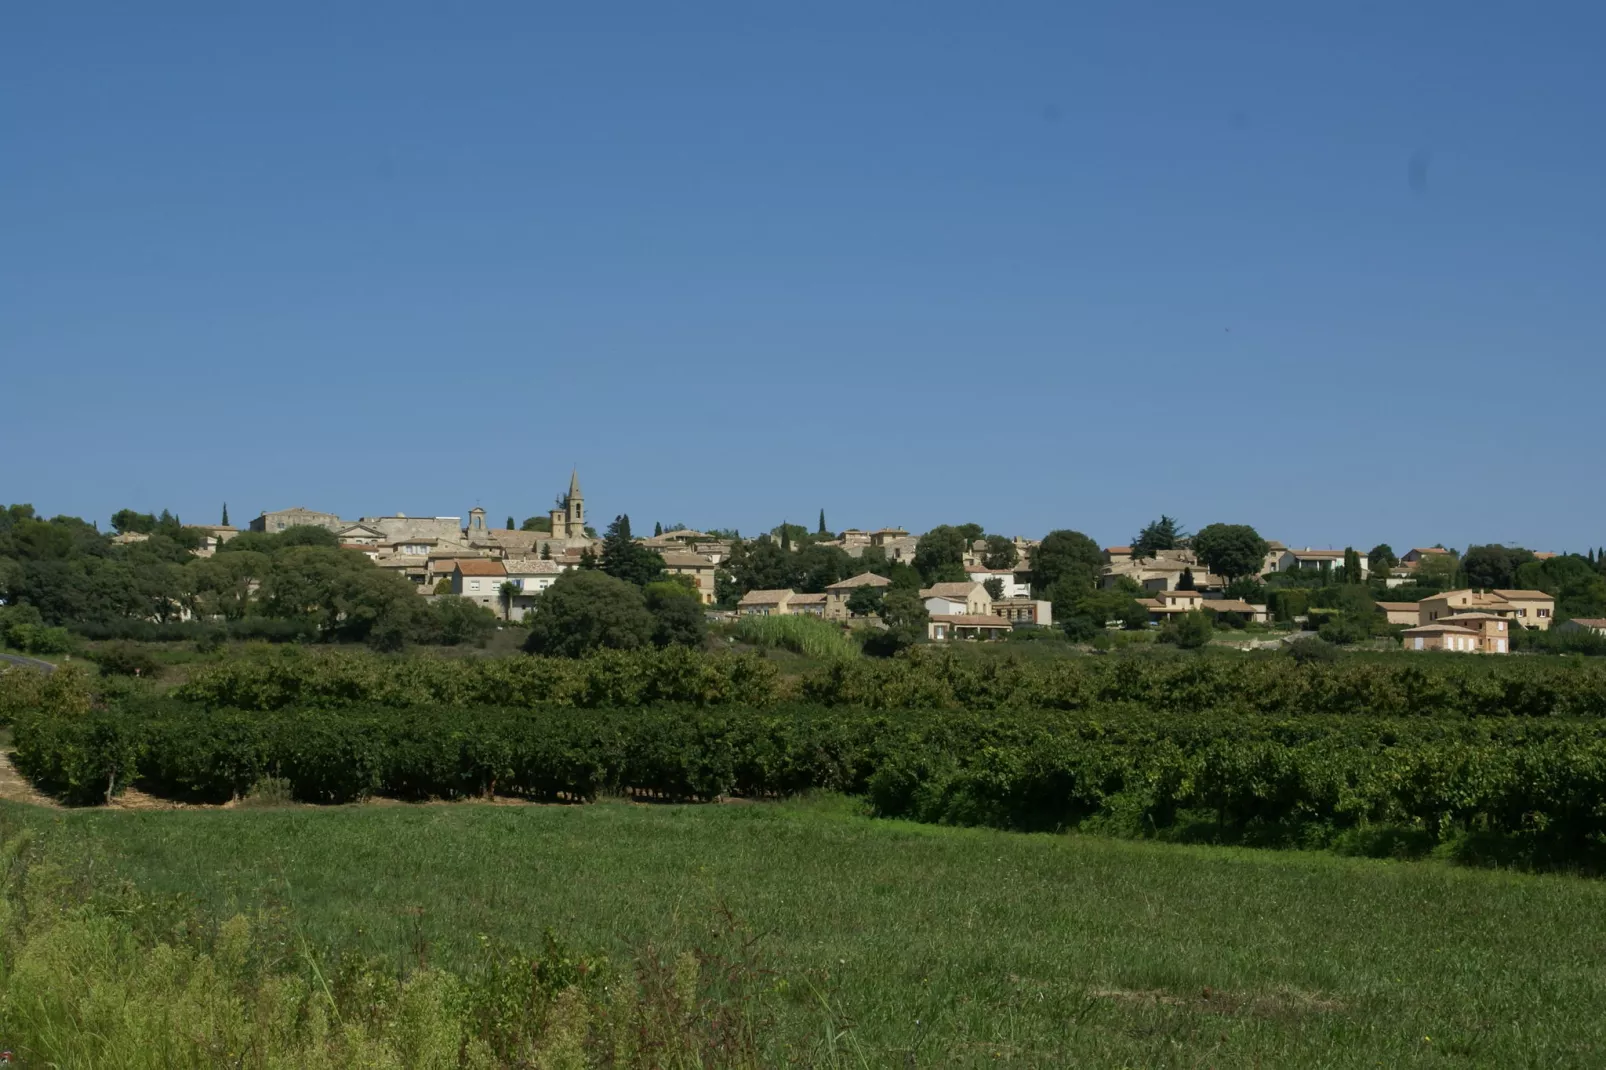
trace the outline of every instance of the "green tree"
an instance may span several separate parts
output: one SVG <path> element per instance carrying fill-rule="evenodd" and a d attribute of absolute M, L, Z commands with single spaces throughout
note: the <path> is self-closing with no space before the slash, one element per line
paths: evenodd
<path fill-rule="evenodd" d="M 992 576 L 983 581 L 983 585 L 990 598 L 996 601 L 1004 597 L 1004 583 L 1001 577 Z"/>
<path fill-rule="evenodd" d="M 452 646 L 469 644 L 483 647 L 498 624 L 493 612 L 467 598 L 448 596 L 436 598 L 429 607 L 430 622 L 433 626 L 433 639 L 444 645 Z"/>
<path fill-rule="evenodd" d="M 1254 576 L 1238 577 L 1226 586 L 1224 593 L 1227 598 L 1240 600 L 1250 604 L 1266 604 L 1267 590 L 1266 585 Z"/>
<path fill-rule="evenodd" d="M 511 515 L 507 515 L 505 525 L 507 530 L 515 530 L 516 526 L 515 517 Z"/>
<path fill-rule="evenodd" d="M 1179 521 L 1163 513 L 1160 518 L 1147 524 L 1134 539 L 1132 545 L 1133 558 L 1155 558 L 1160 550 L 1174 550 L 1183 546 L 1188 536 L 1181 526 Z"/>
<path fill-rule="evenodd" d="M 917 542 L 913 565 L 928 582 L 944 582 L 937 578 L 945 566 L 957 566 L 962 573 L 964 556 L 971 542 L 960 528 L 948 525 L 939 525 L 921 536 Z"/>
<path fill-rule="evenodd" d="M 133 533 L 148 534 L 156 529 L 157 519 L 153 514 L 141 513 L 125 508 L 112 514 L 111 521 L 113 527 L 120 535 Z"/>
<path fill-rule="evenodd" d="M 1185 567 L 1177 583 L 1176 590 L 1191 591 L 1196 589 L 1196 582 L 1193 574 L 1191 568 Z"/>
<path fill-rule="evenodd" d="M 512 580 L 505 580 L 499 585 L 498 592 L 503 609 L 503 620 L 511 619 L 511 608 L 513 601 L 521 591 L 520 585 Z"/>
<path fill-rule="evenodd" d="M 657 625 L 640 587 L 600 571 L 574 571 L 563 574 L 540 595 L 529 618 L 530 629 L 524 647 L 527 653 L 577 658 L 598 649 L 637 649 L 650 645 Z"/>
<path fill-rule="evenodd" d="M 654 536 L 657 537 L 663 535 L 663 527 L 661 522 L 655 522 Z"/>
<path fill-rule="evenodd" d="M 818 521 L 817 536 L 822 539 L 828 538 L 830 534 L 827 529 L 824 508 L 820 509 Z"/>
<path fill-rule="evenodd" d="M 1252 526 L 1214 523 L 1200 530 L 1192 539 L 1192 549 L 1202 562 L 1213 572 L 1226 578 L 1229 583 L 1241 577 L 1259 575 L 1263 567 L 1268 547 Z"/>
<path fill-rule="evenodd" d="M 883 597 L 880 616 L 885 629 L 867 638 L 865 645 L 865 652 L 880 656 L 888 656 L 908 647 L 925 638 L 930 615 L 917 592 L 904 589 L 891 589 Z"/>
<path fill-rule="evenodd" d="M 1460 557 L 1453 549 L 1443 554 L 1428 554 L 1421 557 L 1413 571 L 1413 578 L 1416 585 L 1438 592 L 1455 587 L 1461 567 Z"/>
<path fill-rule="evenodd" d="M 1398 565 L 1399 559 L 1388 543 L 1380 543 L 1372 548 L 1368 555 L 1368 562 L 1370 570 L 1375 574 L 1381 573 L 1385 574 Z"/>
<path fill-rule="evenodd" d="M 230 526 L 228 510 L 226 502 L 224 502 L 222 507 L 221 526 L 225 527 Z"/>
<path fill-rule="evenodd" d="M 1516 576 L 1520 567 L 1535 559 L 1534 554 L 1527 549 L 1497 545 L 1470 546 L 1461 559 L 1461 568 L 1467 586 L 1480 589 L 1511 588 L 1516 581 Z"/>
<path fill-rule="evenodd" d="M 880 614 L 887 589 L 869 584 L 864 584 L 853 588 L 845 604 L 850 615 L 854 617 L 876 616 Z"/>
<path fill-rule="evenodd" d="M 1344 583 L 1349 584 L 1362 584 L 1363 578 L 1360 556 L 1353 547 L 1346 547 L 1344 554 Z"/>
<path fill-rule="evenodd" d="M 1095 586 L 1103 566 L 1103 553 L 1097 543 L 1083 533 L 1071 530 L 1058 530 L 1048 533 L 1031 555 L 1032 586 L 1035 591 L 1046 592 L 1063 581 L 1068 581 L 1080 590 L 1089 590 Z"/>
<path fill-rule="evenodd" d="M 986 547 L 983 556 L 983 564 L 990 569 L 1012 569 L 1019 563 L 1019 552 L 1013 541 L 1000 535 L 989 535 L 985 537 Z"/>
<path fill-rule="evenodd" d="M 533 516 L 525 519 L 520 526 L 520 531 L 550 534 L 552 529 L 550 516 Z"/>
<path fill-rule="evenodd" d="M 1214 623 L 1210 616 L 1202 610 L 1194 610 L 1186 613 L 1175 615 L 1163 625 L 1157 638 L 1162 642 L 1173 643 L 1181 649 L 1196 649 L 1204 647 L 1214 635 Z"/>
<path fill-rule="evenodd" d="M 611 576 L 642 587 L 661 576 L 664 566 L 662 556 L 637 542 L 632 538 L 628 514 L 620 514 L 610 526 L 604 538 L 600 564 L 601 570 Z"/>
<path fill-rule="evenodd" d="M 652 642 L 659 647 L 674 645 L 699 648 L 704 644 L 707 630 L 706 613 L 697 594 L 682 583 L 666 580 L 648 584 L 644 590 L 645 603 L 654 623 Z"/>

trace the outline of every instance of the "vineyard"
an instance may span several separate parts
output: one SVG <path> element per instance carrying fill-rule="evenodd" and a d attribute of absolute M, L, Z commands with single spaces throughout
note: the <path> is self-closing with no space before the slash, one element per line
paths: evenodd
<path fill-rule="evenodd" d="M 876 815 L 928 822 L 1030 830 L 1093 829 L 1123 835 L 1417 854 L 1445 844 L 1466 855 L 1537 866 L 1600 867 L 1606 839 L 1606 676 L 1584 663 L 1460 659 L 1296 665 L 1291 659 L 1096 659 L 1030 666 L 963 664 L 940 655 L 835 664 L 798 680 L 783 680 L 759 658 L 668 652 L 608 655 L 581 661 L 536 658 L 447 660 L 301 655 L 220 663 L 162 697 L 129 685 L 99 695 L 73 674 L 5 680 L 0 709 L 14 720 L 15 765 L 42 789 L 76 805 L 102 803 L 130 785 L 162 798 L 207 803 L 227 802 L 271 777 L 302 802 L 341 803 L 377 796 L 411 799 L 485 797 L 577 802 L 615 794 L 688 801 L 832 791 L 863 797 Z"/>

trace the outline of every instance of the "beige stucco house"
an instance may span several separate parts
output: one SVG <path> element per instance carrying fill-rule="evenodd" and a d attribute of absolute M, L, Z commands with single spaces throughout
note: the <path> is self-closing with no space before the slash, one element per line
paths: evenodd
<path fill-rule="evenodd" d="M 1505 654 L 1510 652 L 1510 622 L 1506 617 L 1484 612 L 1468 612 L 1450 615 L 1434 622 L 1407 629 L 1402 632 L 1402 641 L 1406 650 L 1441 650 L 1480 653 Z"/>
<path fill-rule="evenodd" d="M 932 614 L 928 623 L 928 638 L 933 641 L 944 641 L 956 639 L 987 640 L 1004 638 L 1012 629 L 1012 624 L 995 615 L 949 614 Z"/>
<path fill-rule="evenodd" d="M 499 616 L 503 615 L 501 585 L 509 579 L 503 561 L 486 558 L 468 558 L 456 561 L 452 576 L 452 593 L 492 610 Z"/>
<path fill-rule="evenodd" d="M 698 595 L 703 604 L 712 605 L 716 601 L 715 586 L 715 579 L 717 568 L 715 562 L 703 556 L 683 551 L 667 550 L 660 553 L 664 561 L 665 571 L 671 574 L 690 576 L 695 583 Z"/>
<path fill-rule="evenodd" d="M 991 615 L 993 600 L 981 583 L 971 581 L 938 583 L 919 592 L 928 612 L 934 614 Z"/>
<path fill-rule="evenodd" d="M 742 616 L 761 616 L 784 615 L 788 613 L 788 604 L 793 595 L 791 589 L 777 589 L 773 590 L 752 590 L 743 595 L 737 606 L 737 613 Z"/>
<path fill-rule="evenodd" d="M 1457 613 L 1482 612 L 1505 618 L 1519 626 L 1549 630 L 1554 614 L 1554 597 L 1541 591 L 1505 589 L 1485 591 L 1464 589 L 1443 593 L 1422 599 L 1419 603 L 1418 625 L 1430 625 Z"/>

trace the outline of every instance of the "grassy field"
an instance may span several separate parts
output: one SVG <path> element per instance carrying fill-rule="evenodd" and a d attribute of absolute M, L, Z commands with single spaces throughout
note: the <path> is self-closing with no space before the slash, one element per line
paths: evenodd
<path fill-rule="evenodd" d="M 4 825 L 35 827 L 47 848 L 97 888 L 128 880 L 153 896 L 175 896 L 213 916 L 282 908 L 313 944 L 471 971 L 484 938 L 535 948 L 548 926 L 575 948 L 624 958 L 654 949 L 730 946 L 746 930 L 774 981 L 765 988 L 772 1028 L 806 1045 L 824 1036 L 854 1065 L 1335 1067 L 1386 1066 L 1598 1066 L 1606 1063 L 1606 883 L 1412 864 L 920 826 L 861 818 L 850 800 L 827 799 L 783 804 L 699 806 L 498 806 L 477 804 L 152 812 L 0 808 Z"/>

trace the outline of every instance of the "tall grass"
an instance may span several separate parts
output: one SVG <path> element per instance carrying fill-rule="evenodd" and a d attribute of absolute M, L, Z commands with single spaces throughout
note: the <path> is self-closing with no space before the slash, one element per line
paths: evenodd
<path fill-rule="evenodd" d="M 861 653 L 860 644 L 837 624 L 813 616 L 799 615 L 747 616 L 737 622 L 735 632 L 740 640 L 759 647 L 784 649 L 816 659 L 851 658 Z"/>
<path fill-rule="evenodd" d="M 400 961 L 347 953 L 333 956 L 309 943 L 291 908 L 211 918 L 123 883 L 104 893 L 40 852 L 26 829 L 0 843 L 0 1043 L 29 1066 L 162 1070 L 409 1067 L 424 1070 L 581 1070 L 585 1068 L 677 1068 L 847 1065 L 814 1035 L 781 1044 L 762 1006 L 778 980 L 752 953 L 753 939 L 733 925 L 678 953 L 646 949 L 622 967 L 566 949 L 548 932 L 536 954 L 506 950 L 481 934 L 478 960 L 467 968 L 436 967 L 421 924 L 411 933 Z M 293 902 L 293 890 L 281 874 L 281 895 Z"/>

